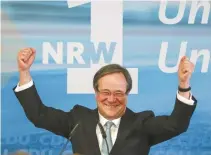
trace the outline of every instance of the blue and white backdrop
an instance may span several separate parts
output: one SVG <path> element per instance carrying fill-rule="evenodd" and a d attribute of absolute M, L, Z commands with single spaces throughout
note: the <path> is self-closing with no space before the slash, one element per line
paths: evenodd
<path fill-rule="evenodd" d="M 2 1 L 1 13 L 2 17 L 1 76 L 1 154 L 5 155 L 18 150 L 24 150 L 33 155 L 51 155 L 58 154 L 66 139 L 41 129 L 34 127 L 27 119 L 12 90 L 19 80 L 16 61 L 17 53 L 23 47 L 34 47 L 37 52 L 36 58 L 31 70 L 34 82 L 45 105 L 68 111 L 76 104 L 78 104 L 92 108 L 96 107 L 92 86 L 92 77 L 96 70 L 105 64 L 116 63 L 123 65 L 129 69 L 134 82 L 128 105 L 134 111 L 153 110 L 156 115 L 170 114 L 173 108 L 178 84 L 177 73 L 179 59 L 185 54 L 194 63 L 196 67 L 191 80 L 192 92 L 198 100 L 198 105 L 193 117 L 188 131 L 180 136 L 153 147 L 149 155 L 211 155 L 211 49 L 211 1 L 176 1 L 172 2 L 162 1 L 91 1 L 85 0 L 75 1 L 70 0 L 66 1 Z M 71 153 L 71 144 L 67 145 L 66 153 Z"/>

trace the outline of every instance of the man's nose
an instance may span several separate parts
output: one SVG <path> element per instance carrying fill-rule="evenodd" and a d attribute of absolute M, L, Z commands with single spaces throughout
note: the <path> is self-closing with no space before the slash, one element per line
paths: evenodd
<path fill-rule="evenodd" d="M 109 94 L 108 101 L 109 102 L 115 102 L 116 100 L 115 96 L 112 94 L 110 96 Z"/>

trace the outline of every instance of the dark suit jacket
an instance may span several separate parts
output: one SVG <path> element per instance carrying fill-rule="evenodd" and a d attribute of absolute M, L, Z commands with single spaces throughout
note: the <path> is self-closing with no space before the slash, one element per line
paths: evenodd
<path fill-rule="evenodd" d="M 126 113 L 122 117 L 119 128 L 116 141 L 111 151 L 111 155 L 147 155 L 151 146 L 167 140 L 184 132 L 188 129 L 189 122 L 195 108 L 197 102 L 193 96 L 195 102 L 194 106 L 190 106 L 183 103 L 176 99 L 176 101 L 174 109 L 170 116 L 161 116 L 155 117 L 153 111 L 147 111 L 136 113 L 127 108 Z M 93 110 L 87 108 L 82 106 L 76 105 L 73 109 L 68 112 L 65 112 L 60 110 L 45 106 L 42 102 L 40 98 L 34 85 L 32 87 L 21 92 L 15 93 L 25 112 L 27 117 L 35 126 L 39 128 L 43 128 L 52 132 L 58 135 L 68 138 L 69 133 L 78 122 L 80 123 L 71 141 L 72 142 L 73 152 L 89 155 L 100 155 L 100 151 L 96 134 L 96 127 L 98 120 L 98 113 L 97 109 Z"/>

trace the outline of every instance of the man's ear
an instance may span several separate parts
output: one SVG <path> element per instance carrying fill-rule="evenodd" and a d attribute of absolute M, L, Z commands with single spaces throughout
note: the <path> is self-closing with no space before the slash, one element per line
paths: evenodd
<path fill-rule="evenodd" d="M 99 96 L 97 92 L 95 92 L 95 97 L 97 100 Z"/>
<path fill-rule="evenodd" d="M 94 90 L 95 95 L 95 99 L 96 98 L 98 94 L 96 90 Z"/>

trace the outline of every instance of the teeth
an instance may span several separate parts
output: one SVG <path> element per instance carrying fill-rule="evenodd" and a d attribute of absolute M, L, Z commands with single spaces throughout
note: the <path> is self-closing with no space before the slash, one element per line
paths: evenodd
<path fill-rule="evenodd" d="M 104 104 L 108 107 L 117 107 L 119 105 L 110 105 Z"/>

